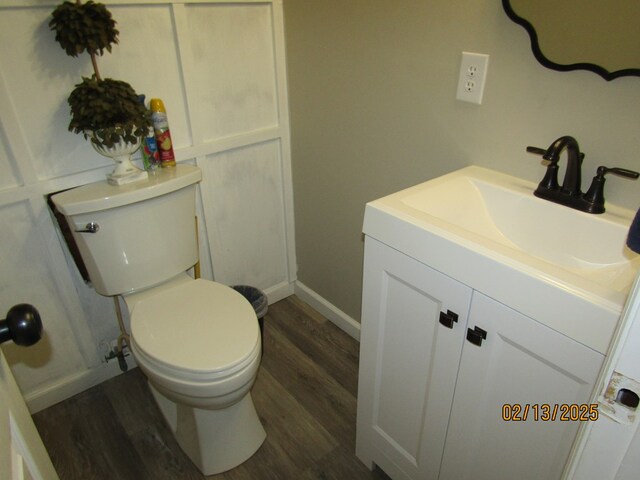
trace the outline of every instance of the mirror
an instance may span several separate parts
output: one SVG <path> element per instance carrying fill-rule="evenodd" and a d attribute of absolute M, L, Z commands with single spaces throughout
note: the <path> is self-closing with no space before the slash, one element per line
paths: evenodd
<path fill-rule="evenodd" d="M 529 34 L 534 55 L 541 64 L 549 68 L 560 71 L 568 71 L 581 69 L 593 71 L 609 81 L 622 76 L 640 76 L 640 0 L 502 0 L 503 6 L 509 18 L 525 28 Z"/>

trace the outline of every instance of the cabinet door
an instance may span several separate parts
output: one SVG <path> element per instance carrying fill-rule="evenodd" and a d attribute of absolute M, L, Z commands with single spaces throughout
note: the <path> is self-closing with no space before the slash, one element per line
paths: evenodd
<path fill-rule="evenodd" d="M 472 290 L 462 284 L 374 240 L 366 238 L 365 254 L 357 432 L 357 456 L 371 467 L 375 462 L 394 479 L 406 478 L 436 479 L 442 455 Z M 440 313 L 448 311 L 456 313 L 459 319 L 450 328 L 440 323 Z"/>
<path fill-rule="evenodd" d="M 440 480 L 526 480 L 554 480 L 559 479 L 580 423 L 570 418 L 578 408 L 573 408 L 568 421 L 561 419 L 561 413 L 568 409 L 563 406 L 587 404 L 603 361 L 602 355 L 481 294 L 474 292 L 468 324 L 470 331 L 478 327 L 488 332 L 480 347 L 466 340 L 464 345 L 441 472 Z M 527 409 L 527 421 L 503 421 L 503 404 L 523 406 L 518 416 L 523 417 Z M 546 412 L 552 417 L 557 404 L 555 419 L 545 417 Z M 507 418 L 516 412 L 506 409 Z"/>

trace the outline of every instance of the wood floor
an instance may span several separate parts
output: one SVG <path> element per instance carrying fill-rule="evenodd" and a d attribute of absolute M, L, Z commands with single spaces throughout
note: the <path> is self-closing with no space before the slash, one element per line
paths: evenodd
<path fill-rule="evenodd" d="M 358 343 L 294 296 L 271 305 L 265 319 L 264 350 L 260 371 L 252 391 L 253 400 L 267 434 L 266 441 L 254 456 L 235 469 L 209 478 L 222 480 L 263 479 L 350 479 L 389 479 L 380 469 L 369 471 L 355 456 L 355 429 L 358 359 Z M 34 415 L 34 420 L 62 480 L 88 480 L 199 479 L 204 478 L 183 453 L 164 424 L 140 371 L 136 368 L 128 372 Z"/>

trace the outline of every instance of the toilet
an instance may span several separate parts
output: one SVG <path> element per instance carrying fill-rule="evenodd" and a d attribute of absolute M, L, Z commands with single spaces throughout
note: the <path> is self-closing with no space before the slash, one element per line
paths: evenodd
<path fill-rule="evenodd" d="M 195 186 L 201 179 L 201 169 L 190 165 L 179 165 L 171 168 L 164 168 L 148 179 L 115 187 L 104 181 L 83 186 L 54 195 L 52 201 L 67 220 L 95 290 L 105 296 L 122 295 L 130 317 L 130 349 L 138 365 L 146 376 L 154 399 L 182 449 L 205 476 L 220 473 L 235 467 L 251 457 L 267 437 L 253 405 L 250 391 L 258 371 L 261 355 L 261 344 L 258 320 L 251 304 L 240 294 L 230 287 L 204 279 L 194 279 L 186 272 L 199 260 L 195 226 Z"/>

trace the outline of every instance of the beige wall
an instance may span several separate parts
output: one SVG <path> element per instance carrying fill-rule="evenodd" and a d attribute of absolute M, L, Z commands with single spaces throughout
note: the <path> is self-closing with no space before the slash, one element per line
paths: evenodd
<path fill-rule="evenodd" d="M 525 153 L 526 145 L 547 146 L 560 135 L 575 135 L 587 156 L 583 168 L 583 186 L 585 190 L 598 165 L 619 166 L 640 170 L 640 78 L 622 78 L 609 83 L 589 71 L 562 73 L 545 69 L 534 60 L 526 32 L 507 18 L 499 0 L 284 0 L 291 123 L 297 254 L 299 280 L 355 319 L 359 319 L 363 245 L 361 233 L 364 206 L 367 201 L 470 164 L 478 164 L 536 181 L 545 173 L 539 158 Z M 479 106 L 456 101 L 455 96 L 460 57 L 463 50 L 491 55 L 483 104 Z M 640 183 L 613 177 L 607 182 L 606 199 L 633 209 L 640 207 Z"/>

